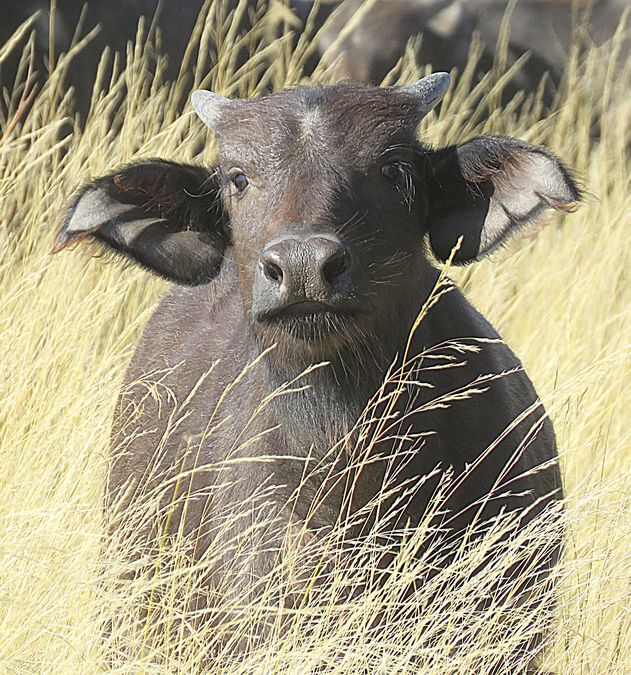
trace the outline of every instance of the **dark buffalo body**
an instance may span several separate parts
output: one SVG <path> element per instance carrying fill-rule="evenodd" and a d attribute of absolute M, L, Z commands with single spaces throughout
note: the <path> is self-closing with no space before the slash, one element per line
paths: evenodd
<path fill-rule="evenodd" d="M 61 248 L 88 235 L 177 283 L 164 297 L 146 329 L 129 368 L 116 416 L 108 500 L 126 507 L 182 470 L 197 467 L 187 491 L 185 524 L 181 507 L 171 523 L 197 539 L 198 553 L 222 546 L 222 525 L 229 521 L 246 538 L 255 520 L 274 517 L 279 525 L 242 580 L 245 586 L 275 566 L 281 541 L 290 527 L 305 527 L 316 536 L 358 513 L 389 483 L 410 488 L 406 502 L 384 499 L 380 515 L 394 529 L 420 522 L 442 471 L 453 472 L 457 486 L 443 503 L 442 527 L 453 536 L 475 521 L 485 523 L 502 509 L 520 513 L 524 523 L 562 496 L 553 429 L 521 364 L 492 327 L 455 286 L 441 294 L 409 337 L 416 320 L 440 277 L 432 256 L 465 264 L 486 254 L 548 207 L 569 210 L 580 197 L 564 166 L 546 150 L 504 137 L 478 137 L 460 145 L 435 150 L 417 140 L 417 123 L 444 95 L 449 77 L 439 73 L 408 87 L 382 89 L 345 85 L 319 89 L 295 88 L 255 100 L 228 100 L 205 91 L 196 93 L 193 106 L 219 139 L 220 154 L 215 167 L 186 166 L 154 160 L 125 167 L 86 186 L 73 201 L 56 246 Z M 391 378 L 369 416 L 361 416 L 390 372 Z M 336 479 L 362 454 L 370 460 L 352 468 L 352 481 Z M 159 381 L 159 396 L 149 396 L 141 380 Z M 367 510 L 358 531 L 372 526 L 375 514 Z M 394 404 L 384 401 L 397 388 Z M 289 381 L 292 386 L 268 400 Z M 334 471 L 316 470 L 330 462 Z M 260 493 L 260 510 L 251 506 Z M 405 376 L 396 371 L 405 362 Z"/>

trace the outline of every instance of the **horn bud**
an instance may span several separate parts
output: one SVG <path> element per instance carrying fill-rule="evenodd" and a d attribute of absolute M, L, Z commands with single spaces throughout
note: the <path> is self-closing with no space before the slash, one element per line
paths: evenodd
<path fill-rule="evenodd" d="M 441 100 L 444 96 L 449 88 L 451 82 L 451 78 L 449 74 L 445 72 L 438 72 L 429 75 L 411 84 L 401 87 L 401 91 L 411 94 L 417 97 L 419 101 L 420 112 L 423 116 L 430 112 Z"/>
<path fill-rule="evenodd" d="M 231 100 L 213 92 L 204 90 L 197 90 L 192 93 L 191 98 L 193 108 L 201 120 L 209 127 L 213 129 L 219 118 L 223 106 Z"/>

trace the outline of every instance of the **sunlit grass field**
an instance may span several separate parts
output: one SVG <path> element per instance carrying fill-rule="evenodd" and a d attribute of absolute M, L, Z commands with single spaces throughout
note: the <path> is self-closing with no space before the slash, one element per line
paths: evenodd
<path fill-rule="evenodd" d="M 272 630 L 268 643 L 250 645 L 241 659 L 232 659 L 213 643 L 215 634 L 231 630 L 174 619 L 158 640 L 130 627 L 139 602 L 154 582 L 144 576 L 121 589 L 115 582 L 127 564 L 105 533 L 102 511 L 112 413 L 125 368 L 141 331 L 166 284 L 142 271 L 94 255 L 89 248 L 54 256 L 48 254 L 66 202 L 78 185 L 138 157 L 162 157 L 179 161 L 212 161 L 213 140 L 185 102 L 190 87 L 211 88 L 227 96 L 246 96 L 303 82 L 301 65 L 310 48 L 308 39 L 293 47 L 287 37 L 272 39 L 264 23 L 244 40 L 260 41 L 256 54 L 243 66 L 231 57 L 236 33 L 220 23 L 213 8 L 194 34 L 178 82 L 169 84 L 145 65 L 154 48 L 142 25 L 125 70 L 105 55 L 99 71 L 90 113 L 83 125 L 75 119 L 72 96 L 62 84 L 69 57 L 59 56 L 47 84 L 24 106 L 30 92 L 19 85 L 12 94 L 0 126 L 0 482 L 0 673 L 178 672 L 367 672 L 484 673 L 488 655 L 512 639 L 497 628 L 504 619 L 485 614 L 475 627 L 466 602 L 475 592 L 455 586 L 451 598 L 432 599 L 414 619 L 395 622 L 376 639 L 367 630 L 376 608 L 390 602 L 376 590 L 339 608 L 334 591 L 319 597 L 317 628 L 306 608 L 289 633 Z M 573 169 L 586 194 L 578 212 L 566 218 L 550 217 L 538 232 L 525 232 L 487 262 L 448 272 L 518 353 L 553 418 L 559 444 L 567 499 L 567 547 L 560 571 L 557 618 L 541 668 L 559 673 L 631 673 L 631 475 L 629 459 L 631 392 L 631 130 L 630 63 L 624 72 L 607 65 L 615 62 L 594 51 L 580 59 L 573 53 L 553 110 L 543 113 L 536 96 L 497 108 L 498 92 L 512 73 L 503 73 L 501 57 L 496 70 L 472 90 L 471 72 L 459 73 L 441 108 L 422 122 L 421 137 L 437 145 L 460 141 L 480 133 L 507 134 L 550 147 Z M 176 554 L 168 567 L 174 586 L 194 585 L 198 569 Z M 409 52 L 389 81 L 408 82 L 422 74 Z M 196 50 L 219 31 L 224 35 L 216 64 Z M 176 615 L 181 609 L 176 596 L 163 593 L 161 610 Z M 241 624 L 256 622 L 256 608 L 245 607 Z M 323 66 L 313 75 L 313 82 L 327 84 L 327 69 Z M 121 628 L 106 627 L 111 617 L 130 617 Z M 527 616 L 514 629 L 530 630 Z M 0 47 L 0 60 L 12 49 Z M 466 634 L 465 647 L 454 638 Z"/>

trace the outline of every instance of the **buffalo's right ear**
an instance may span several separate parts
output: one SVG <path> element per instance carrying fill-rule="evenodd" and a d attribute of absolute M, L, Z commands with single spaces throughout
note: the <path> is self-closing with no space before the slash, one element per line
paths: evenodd
<path fill-rule="evenodd" d="M 218 273 L 228 239 L 227 229 L 223 220 L 218 181 L 215 172 L 199 167 L 157 160 L 131 165 L 88 184 L 72 201 L 52 251 L 57 252 L 88 237 L 93 237 L 115 251 L 133 259 L 149 269 L 170 280 L 189 285 L 208 283 Z"/>

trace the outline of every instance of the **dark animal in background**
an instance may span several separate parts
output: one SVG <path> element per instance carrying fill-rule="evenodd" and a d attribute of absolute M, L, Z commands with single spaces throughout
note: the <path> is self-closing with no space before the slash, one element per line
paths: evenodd
<path fill-rule="evenodd" d="M 512 10 L 509 34 L 510 50 L 515 54 L 532 53 L 553 72 L 561 73 L 566 65 L 573 41 L 573 34 L 578 26 L 584 29 L 594 44 L 605 46 L 613 37 L 629 5 L 628 0 L 518 0 Z M 502 20 L 509 4 L 507 0 L 471 0 L 467 3 L 476 16 L 476 25 L 485 44 L 494 46 L 500 33 Z M 631 53 L 631 25 L 627 24 L 625 28 L 626 37 L 620 57 L 620 66 Z"/>
<path fill-rule="evenodd" d="M 334 65 L 336 78 L 369 83 L 379 84 L 397 64 L 410 40 L 418 37 L 422 38 L 414 54 L 418 64 L 430 64 L 436 69 L 448 71 L 456 67 L 461 74 L 466 66 L 473 38 L 478 33 L 483 46 L 476 69 L 476 81 L 493 67 L 496 48 L 502 32 L 502 24 L 510 3 L 506 0 L 389 0 L 374 3 L 359 15 L 355 25 L 327 56 Z M 547 81 L 543 91 L 546 105 L 551 103 L 571 50 L 574 32 L 578 26 L 583 27 L 595 44 L 602 45 L 613 37 L 627 5 L 626 0 L 590 0 L 575 2 L 571 0 L 518 0 L 512 9 L 505 66 L 509 67 L 526 54 L 527 61 L 506 85 L 504 99 L 509 100 L 519 92 L 533 93 L 547 74 Z M 318 41 L 321 54 L 333 44 L 351 20 L 367 3 L 363 0 L 346 0 L 338 4 L 340 10 L 327 23 Z M 628 57 L 631 37 L 627 37 L 620 59 L 621 65 Z"/>
<path fill-rule="evenodd" d="M 233 589 L 239 598 L 276 565 L 285 530 L 298 522 L 315 533 L 332 528 L 343 515 L 344 486 L 323 490 L 322 475 L 304 476 L 306 457 L 321 459 L 352 427 L 394 363 L 407 352 L 420 387 L 410 383 L 396 404 L 401 416 L 393 431 L 368 450 L 375 455 L 355 479 L 352 501 L 346 513 L 350 518 L 379 493 L 388 472 L 402 484 L 418 486 L 391 528 L 420 522 L 436 483 L 435 468 L 453 471 L 463 482 L 446 501 L 448 530 L 456 536 L 479 515 L 484 523 L 504 509 L 521 515 L 523 525 L 562 496 L 553 429 L 520 362 L 480 313 L 454 287 L 432 307 L 406 346 L 412 325 L 440 276 L 427 251 L 445 261 L 462 236 L 454 261 L 463 265 L 483 257 L 550 207 L 570 211 L 580 195 L 560 160 L 546 150 L 511 138 L 484 136 L 434 151 L 417 140 L 418 123 L 446 93 L 450 76 L 438 72 L 402 89 L 348 85 L 283 90 L 256 100 L 229 100 L 204 90 L 194 93 L 193 107 L 219 140 L 220 155 L 214 167 L 183 165 L 156 159 L 125 166 L 83 187 L 70 206 L 56 244 L 56 251 L 88 237 L 174 282 L 150 320 L 134 356 L 118 406 L 113 441 L 126 449 L 112 458 L 109 503 L 133 504 L 133 494 L 154 488 L 181 470 L 181 449 L 190 438 L 200 439 L 198 465 L 224 468 L 194 473 L 185 519 L 181 507 L 172 524 L 198 540 L 197 552 L 222 549 L 219 533 L 225 514 L 237 514 L 263 484 L 276 488 L 266 495 L 265 515 L 287 526 L 266 540 L 264 549 Z M 419 355 L 457 343 L 477 346 L 457 368 L 425 369 Z M 175 397 L 159 402 L 146 398 L 138 380 L 173 367 L 161 382 Z M 263 398 L 295 377 L 308 386 L 276 398 L 252 419 Z M 476 382 L 482 391 L 436 408 L 431 404 Z M 173 426 L 174 401 L 187 400 L 187 417 Z M 244 537 L 257 515 L 249 510 L 239 526 Z M 299 378 L 305 369 L 323 361 L 330 363 Z M 343 466 L 349 455 L 341 450 L 334 460 Z M 219 572 L 209 575 L 208 585 L 220 584 Z M 328 494 L 315 509 L 314 494 Z M 213 414 L 213 433 L 204 437 Z M 395 436 L 408 439 L 397 449 Z"/>
<path fill-rule="evenodd" d="M 375 3 L 359 15 L 353 28 L 341 41 L 338 36 L 364 4 L 363 0 L 346 0 L 336 15 L 326 24 L 319 41 L 321 52 L 334 43 L 337 45 L 326 55 L 334 69 L 334 78 L 376 84 L 381 83 L 402 57 L 409 41 L 415 38 L 421 38 L 415 49 L 415 59 L 420 65 L 430 64 L 436 69 L 448 71 L 456 68 L 461 74 L 466 67 L 474 35 L 484 20 L 482 13 L 478 12 L 468 3 L 461 0 L 393 0 Z M 554 84 L 558 84 L 562 70 L 533 51 L 525 64 L 506 86 L 505 97 L 508 101 L 520 91 L 534 92 L 546 73 L 550 76 L 549 85 L 545 91 L 548 104 L 554 92 Z M 475 82 L 493 68 L 495 51 L 500 31 L 499 22 L 496 33 L 487 30 L 483 47 L 475 70 Z M 510 43 L 508 47 L 507 66 L 512 65 L 526 50 Z M 507 9 L 505 5 L 500 15 Z"/>
<path fill-rule="evenodd" d="M 462 68 L 466 62 L 472 34 L 475 27 L 475 17 L 462 3 L 451 0 L 395 0 L 390 2 L 374 3 L 362 11 L 363 0 L 347 0 L 340 4 L 340 10 L 326 26 L 320 39 L 320 49 L 323 51 L 330 46 L 358 12 L 355 25 L 330 56 L 332 60 L 337 60 L 336 73 L 339 78 L 375 84 L 379 84 L 402 56 L 409 40 L 422 35 L 422 41 L 415 56 L 420 64 L 431 63 L 435 68 L 447 71 L 454 67 Z"/>

